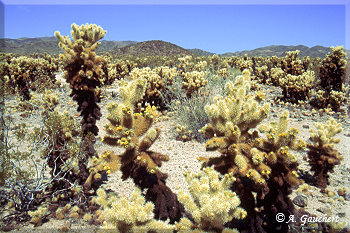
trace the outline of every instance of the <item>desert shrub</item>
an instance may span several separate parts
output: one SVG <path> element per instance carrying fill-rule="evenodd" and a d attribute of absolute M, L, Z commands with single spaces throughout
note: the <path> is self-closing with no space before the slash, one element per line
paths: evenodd
<path fill-rule="evenodd" d="M 49 203 L 56 198 L 64 196 L 66 199 L 68 193 L 75 187 L 75 179 L 69 180 L 69 175 L 74 168 L 72 161 L 57 155 L 68 154 L 70 158 L 78 150 L 77 135 L 77 124 L 72 117 L 69 117 L 67 112 L 62 114 L 58 111 L 53 111 L 49 106 L 53 107 L 54 101 L 51 101 L 47 93 L 41 100 L 36 107 L 42 112 L 42 117 L 40 123 L 40 127 L 29 127 L 22 123 L 18 125 L 11 126 L 11 118 L 7 117 L 6 120 L 2 115 L 1 126 L 0 180 L 1 185 L 0 196 L 0 203 L 7 203 L 6 213 L 2 218 L 3 224 L 8 227 L 14 221 L 18 222 L 31 220 L 32 224 L 39 225 L 47 218 L 50 213 L 47 208 Z M 65 186 L 59 185 L 63 183 L 67 184 Z"/>
<path fill-rule="evenodd" d="M 198 133 L 198 130 L 202 128 L 208 121 L 209 119 L 205 113 L 204 107 L 208 103 L 209 99 L 209 95 L 206 96 L 204 92 L 199 92 L 190 98 L 181 96 L 171 103 L 169 110 L 175 112 L 176 120 L 178 123 L 184 125 L 189 130 L 190 130 L 196 139 L 201 142 L 205 140 L 202 134 Z"/>
<path fill-rule="evenodd" d="M 192 132 L 192 136 L 199 141 L 203 142 L 205 138 L 202 133 L 197 132 L 210 120 L 205 112 L 205 105 L 211 103 L 213 96 L 224 94 L 224 87 L 227 80 L 234 79 L 234 76 L 241 72 L 234 70 L 229 72 L 233 75 L 226 79 L 217 75 L 216 73 L 207 71 L 207 75 L 205 77 L 208 81 L 207 85 L 199 91 L 189 97 L 181 90 L 182 85 L 179 80 L 174 80 L 174 82 L 162 96 L 166 101 L 169 111 L 174 112 L 177 124 L 184 126 L 190 131 Z"/>
<path fill-rule="evenodd" d="M 24 142 L 25 138 L 25 130 L 27 130 L 27 127 L 24 123 L 16 125 L 12 118 L 8 116 L 7 120 L 2 114 L 1 117 L 1 124 L 0 128 L 1 132 L 0 139 L 1 139 L 0 146 L 1 151 L 0 158 L 0 185 L 4 185 L 9 178 L 16 180 L 20 179 L 28 175 L 30 173 L 20 168 L 22 167 L 17 165 L 22 163 L 20 162 L 24 160 L 31 154 L 31 151 L 23 152 L 15 145 L 19 145 Z M 16 139 L 12 139 L 13 136 Z"/>

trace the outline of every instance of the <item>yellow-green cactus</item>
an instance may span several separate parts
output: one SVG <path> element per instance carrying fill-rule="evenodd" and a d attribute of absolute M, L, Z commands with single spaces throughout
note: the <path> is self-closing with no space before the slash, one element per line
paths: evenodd
<path fill-rule="evenodd" d="M 256 95 L 249 94 L 250 90 L 250 75 L 249 71 L 245 70 L 242 76 L 238 76 L 233 84 L 231 81 L 226 84 L 226 89 L 228 96 L 226 98 L 219 96 L 214 98 L 214 104 L 206 106 L 205 110 L 212 122 L 201 130 L 209 136 L 210 135 L 224 136 L 234 138 L 237 133 L 245 135 L 249 129 L 254 127 L 266 117 L 269 111 L 269 105 L 259 106 L 260 98 Z M 239 127 L 234 130 L 234 126 Z"/>
<path fill-rule="evenodd" d="M 162 95 L 167 88 L 167 84 L 168 85 L 172 84 L 174 78 L 177 74 L 175 68 L 171 68 L 163 66 L 161 67 L 157 67 L 153 69 L 148 67 L 142 68 L 135 68 L 131 71 L 130 76 L 133 80 L 142 79 L 148 80 L 147 82 L 144 99 L 143 100 L 143 106 L 147 102 L 159 107 L 163 108 L 165 105 L 162 98 Z"/>
<path fill-rule="evenodd" d="M 192 131 L 187 129 L 187 127 L 185 126 L 179 125 L 181 124 L 177 124 L 176 129 L 177 134 L 176 139 L 184 142 L 189 141 L 192 139 Z"/>
<path fill-rule="evenodd" d="M 103 215 L 101 220 L 103 220 L 103 224 L 102 229 L 107 230 L 113 230 L 117 232 L 127 233 L 128 232 L 156 232 L 173 231 L 175 228 L 175 226 L 162 221 L 158 221 L 153 219 L 154 213 L 153 215 L 154 205 L 150 202 L 146 202 L 145 198 L 141 194 L 140 189 L 136 188 L 133 194 L 128 199 L 124 197 L 120 198 L 113 196 L 108 195 L 104 190 L 100 189 L 97 192 L 98 196 L 95 201 L 100 205 L 103 210 Z"/>
<path fill-rule="evenodd" d="M 201 71 L 194 71 L 190 72 L 185 72 L 183 76 L 182 88 L 186 90 L 186 95 L 187 97 L 191 97 L 193 93 L 197 91 L 201 88 L 205 86 L 206 86 L 208 81 L 204 78 L 205 74 L 205 72 Z"/>
<path fill-rule="evenodd" d="M 308 154 L 309 158 L 309 162 L 311 166 L 311 170 L 315 172 L 314 175 L 317 179 L 317 186 L 324 190 L 329 183 L 329 172 L 333 172 L 335 165 L 339 165 L 343 157 L 339 155 L 339 152 L 334 148 L 334 144 L 340 143 L 340 139 L 335 139 L 334 136 L 342 131 L 341 124 L 336 122 L 332 117 L 326 124 L 318 123 L 314 123 L 317 130 L 310 129 L 311 135 L 310 140 L 314 143 L 306 145 L 309 149 Z"/>
<path fill-rule="evenodd" d="M 268 83 L 269 79 L 270 73 L 267 66 L 265 64 L 264 66 L 258 67 L 255 68 L 255 75 L 258 80 L 258 82 L 263 83 L 263 84 Z"/>
<path fill-rule="evenodd" d="M 147 189 L 146 197 L 155 203 L 155 218 L 160 219 L 165 219 L 169 218 L 171 222 L 178 221 L 184 212 L 184 208 L 178 201 L 176 196 L 165 184 L 166 174 L 162 173 L 159 168 L 163 161 L 168 161 L 169 157 L 163 154 L 149 150 L 152 145 L 160 135 L 160 129 L 151 126 L 155 117 L 160 116 L 155 106 L 148 106 L 139 112 L 135 112 L 135 104 L 143 95 L 146 83 L 144 82 L 140 83 L 140 79 L 131 81 L 141 84 L 136 90 L 134 85 L 129 84 L 124 87 L 130 87 L 137 94 L 132 97 L 132 101 L 130 101 L 130 96 L 127 95 L 126 88 L 124 94 L 122 95 L 124 103 L 117 104 L 113 103 L 107 107 L 109 114 L 107 118 L 110 121 L 105 125 L 106 134 L 101 141 L 112 146 L 119 146 L 125 149 L 123 153 L 113 157 L 104 167 L 105 162 L 97 158 L 95 166 L 93 166 L 88 180 L 85 185 L 91 186 L 94 181 L 99 178 L 100 171 L 102 167 L 108 173 L 112 168 L 111 164 L 120 164 L 120 169 L 123 174 L 122 179 L 132 178 L 137 186 L 143 189 Z"/>
<path fill-rule="evenodd" d="M 273 85 L 278 86 L 281 79 L 285 76 L 285 72 L 280 68 L 272 68 L 270 72 L 270 78 L 269 83 L 270 81 Z"/>
<path fill-rule="evenodd" d="M 64 77 L 71 86 L 72 89 L 79 90 L 86 90 L 93 89 L 97 86 L 105 83 L 107 75 L 104 72 L 105 60 L 101 57 L 97 56 L 94 52 L 100 44 L 98 41 L 104 37 L 107 32 L 100 27 L 94 24 L 87 24 L 79 26 L 73 23 L 71 32 L 73 43 L 68 36 L 63 36 L 56 30 L 55 35 L 59 41 L 59 45 L 65 52 L 65 54 L 61 54 L 60 58 L 65 64 L 65 70 Z M 72 65 L 79 62 L 82 66 L 75 69 L 69 69 L 69 67 L 73 68 Z"/>
<path fill-rule="evenodd" d="M 240 203 L 239 197 L 233 192 L 230 189 L 231 184 L 236 180 L 232 175 L 227 174 L 220 180 L 219 175 L 213 168 L 208 167 L 199 173 L 195 174 L 188 172 L 185 173 L 186 180 L 189 185 L 189 189 L 190 195 L 185 193 L 182 190 L 178 195 L 181 202 L 184 203 L 185 208 L 192 214 L 195 224 L 191 224 L 188 220 L 181 219 L 177 227 L 180 230 L 189 230 L 195 226 L 201 230 L 208 231 L 223 232 L 224 228 L 224 224 L 236 219 L 244 219 L 248 213 L 245 210 L 239 207 Z M 187 222 L 190 224 L 183 224 Z"/>
<path fill-rule="evenodd" d="M 48 217 L 50 213 L 49 212 L 47 207 L 45 206 L 41 206 L 35 211 L 29 211 L 28 214 L 31 218 L 30 222 L 36 226 L 38 226 L 42 225 L 44 219 Z"/>
<path fill-rule="evenodd" d="M 322 108 L 326 108 L 331 107 L 335 111 L 339 111 L 340 107 L 345 101 L 345 92 L 344 85 L 347 61 L 346 60 L 346 55 L 342 46 L 335 47 L 331 47 L 331 51 L 322 61 L 322 63 L 319 67 L 319 75 L 321 80 L 320 85 L 320 89 L 316 93 L 311 103 L 317 107 Z"/>
<path fill-rule="evenodd" d="M 288 74 L 285 76 L 279 79 L 279 85 L 282 87 L 283 93 L 284 98 L 292 102 L 296 102 L 300 100 L 307 100 L 310 95 L 310 90 L 314 87 L 315 75 L 313 71 L 308 71 L 304 72 L 300 75 L 294 75 Z"/>
<path fill-rule="evenodd" d="M 332 45 L 331 50 L 331 51 L 322 62 L 322 66 L 320 66 L 320 74 L 321 82 L 320 84 L 322 88 L 328 92 L 332 90 L 337 91 L 343 91 L 343 81 L 344 83 L 346 64 L 347 64 L 346 57 L 343 46 L 339 46 L 333 47 Z"/>
<path fill-rule="evenodd" d="M 204 162 L 203 166 L 212 166 L 222 174 L 232 174 L 238 179 L 233 189 L 239 196 L 242 202 L 242 207 L 247 210 L 249 220 L 248 229 L 252 231 L 257 227 L 253 224 L 260 216 L 253 207 L 264 209 L 262 215 L 267 216 L 263 227 L 270 230 L 280 228 L 287 229 L 288 225 L 284 223 L 278 223 L 267 220 L 276 215 L 277 211 L 289 215 L 293 213 L 294 207 L 288 196 L 291 192 L 291 187 L 300 184 L 297 172 L 298 163 L 296 158 L 288 149 L 303 149 L 306 144 L 297 138 L 298 129 L 292 128 L 288 129 L 288 112 L 284 112 L 280 117 L 279 122 L 272 122 L 268 125 L 259 126 L 260 131 L 266 133 L 266 138 L 260 138 L 258 131 L 252 129 L 258 126 L 263 119 L 267 117 L 269 105 L 261 106 L 261 93 L 250 93 L 250 79 L 248 71 L 244 71 L 242 76 L 238 77 L 235 83 L 229 82 L 226 86 L 228 97 L 216 97 L 213 104 L 205 107 L 211 122 L 201 130 L 209 139 L 205 145 L 208 150 L 217 150 L 222 153 L 220 157 L 207 158 L 198 158 Z M 247 203 L 261 203 L 256 206 Z M 271 206 L 278 206 L 272 209 Z"/>
<path fill-rule="evenodd" d="M 305 73 L 303 62 L 299 59 L 297 58 L 300 52 L 301 51 L 297 50 L 295 51 L 288 51 L 286 52 L 286 56 L 281 61 L 281 68 L 286 74 L 297 75 L 295 76 L 301 75 L 304 71 Z"/>

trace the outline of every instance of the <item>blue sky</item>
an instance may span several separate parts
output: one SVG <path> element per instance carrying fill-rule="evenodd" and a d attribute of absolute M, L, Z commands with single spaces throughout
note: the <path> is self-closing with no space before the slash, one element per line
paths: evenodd
<path fill-rule="evenodd" d="M 107 31 L 105 40 L 132 40 L 136 41 L 157 40 L 164 40 L 178 45 L 185 48 L 199 48 L 211 52 L 220 53 L 247 50 L 270 45 L 298 45 L 302 44 L 310 47 L 317 45 L 328 46 L 343 45 L 349 50 L 349 45 L 346 30 L 350 0 L 338 1 L 311 1 L 285 1 L 282 5 L 280 1 L 255 1 L 211 1 L 207 0 L 185 1 L 128 1 L 129 6 L 122 1 L 110 1 L 106 0 L 97 2 L 92 0 L 83 2 L 76 0 L 51 1 L 35 0 L 3 0 L 4 6 L 4 38 L 32 37 L 53 36 L 56 30 L 60 31 L 62 35 L 70 35 L 70 26 L 73 22 L 77 24 L 93 23 L 99 25 Z"/>

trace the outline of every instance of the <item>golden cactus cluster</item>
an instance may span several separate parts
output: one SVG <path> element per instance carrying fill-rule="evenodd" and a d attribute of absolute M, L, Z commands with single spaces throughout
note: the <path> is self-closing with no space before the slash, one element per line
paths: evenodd
<path fill-rule="evenodd" d="M 87 90 L 94 91 L 97 86 L 103 85 L 106 80 L 108 75 L 106 62 L 101 56 L 97 56 L 95 51 L 101 42 L 97 42 L 104 37 L 107 32 L 100 27 L 94 24 L 87 24 L 79 26 L 75 24 L 72 24 L 71 34 L 73 41 L 67 36 L 63 36 L 56 30 L 55 35 L 59 42 L 59 46 L 66 52 L 60 55 L 60 59 L 64 64 L 64 77 L 70 85 L 72 89 L 79 90 Z"/>

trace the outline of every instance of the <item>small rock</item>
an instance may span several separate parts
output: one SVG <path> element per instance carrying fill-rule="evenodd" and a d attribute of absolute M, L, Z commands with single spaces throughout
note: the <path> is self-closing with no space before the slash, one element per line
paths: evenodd
<path fill-rule="evenodd" d="M 337 217 L 338 216 L 341 218 L 345 217 L 347 215 L 343 212 L 339 213 L 337 213 Z"/>
<path fill-rule="evenodd" d="M 306 196 L 302 195 L 300 195 L 296 196 L 293 200 L 293 203 L 298 206 L 301 207 L 306 207 L 308 203 L 308 200 Z"/>
<path fill-rule="evenodd" d="M 346 201 L 350 201 L 350 193 L 348 192 L 344 194 L 344 198 Z"/>
<path fill-rule="evenodd" d="M 331 215 L 332 213 L 331 214 L 331 209 L 326 207 L 321 207 L 316 210 L 324 214 Z"/>
<path fill-rule="evenodd" d="M 306 129 L 309 129 L 309 125 L 303 125 L 302 127 Z"/>

